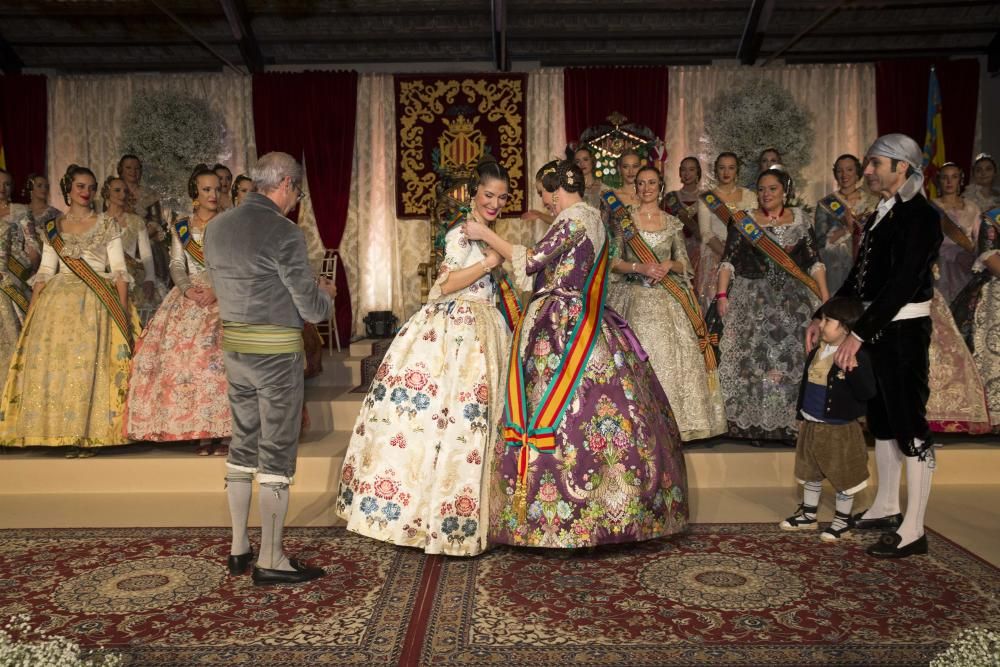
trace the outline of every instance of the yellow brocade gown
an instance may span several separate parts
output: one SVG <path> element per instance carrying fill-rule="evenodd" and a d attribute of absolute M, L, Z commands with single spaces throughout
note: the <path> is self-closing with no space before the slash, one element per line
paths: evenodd
<path fill-rule="evenodd" d="M 51 245 L 45 243 L 42 264 L 32 282 L 45 284 L 43 291 L 36 296 L 27 315 L 9 370 L 0 405 L 0 446 L 75 446 L 87 448 L 126 444 L 122 423 L 129 376 L 130 351 L 126 341 L 96 293 L 70 270 Z M 93 228 L 79 234 L 63 233 L 64 255 L 83 259 L 100 276 L 113 284 L 120 277 L 129 280 L 117 224 L 101 214 Z M 134 332 L 138 336 L 138 322 L 134 309 L 129 309 Z"/>

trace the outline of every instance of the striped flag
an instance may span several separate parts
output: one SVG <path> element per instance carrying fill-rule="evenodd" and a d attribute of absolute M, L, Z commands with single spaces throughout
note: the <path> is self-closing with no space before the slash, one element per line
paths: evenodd
<path fill-rule="evenodd" d="M 935 198 L 939 195 L 936 182 L 936 177 L 939 170 L 945 162 L 945 153 L 942 118 L 940 89 L 934 66 L 930 71 L 930 76 L 928 94 L 927 127 L 923 152 L 923 165 L 924 177 L 930 198 Z"/>

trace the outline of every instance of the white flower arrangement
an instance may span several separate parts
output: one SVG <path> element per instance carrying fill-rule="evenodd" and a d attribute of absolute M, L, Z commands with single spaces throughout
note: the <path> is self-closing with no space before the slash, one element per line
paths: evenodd
<path fill-rule="evenodd" d="M 143 163 L 143 185 L 157 193 L 164 204 L 174 208 L 186 207 L 190 201 L 187 195 L 187 181 L 196 164 L 205 163 L 210 167 L 224 158 L 222 154 L 226 129 L 223 117 L 212 109 L 206 100 L 188 97 L 141 95 L 135 98 L 125 116 L 122 129 L 121 154 L 136 154 Z"/>
<path fill-rule="evenodd" d="M 944 651 L 936 656 L 930 663 L 929 667 L 1000 667 L 1000 634 L 993 630 L 982 628 L 971 628 L 961 631 L 953 643 Z"/>
<path fill-rule="evenodd" d="M 739 85 L 720 92 L 708 106 L 705 115 L 705 135 L 702 139 L 704 163 L 711 165 L 719 152 L 730 151 L 739 156 L 742 178 L 756 175 L 758 156 L 766 148 L 776 148 L 782 156 L 781 163 L 796 180 L 796 190 L 804 191 L 805 182 L 799 178 L 802 168 L 810 163 L 815 136 L 811 114 L 797 105 L 789 91 L 772 81 L 752 75 Z"/>
<path fill-rule="evenodd" d="M 119 655 L 94 652 L 85 652 L 74 642 L 64 637 L 51 637 L 44 633 L 35 631 L 30 625 L 28 616 L 22 614 L 9 619 L 6 625 L 0 629 L 0 667 L 120 667 L 125 664 L 123 658 Z"/>

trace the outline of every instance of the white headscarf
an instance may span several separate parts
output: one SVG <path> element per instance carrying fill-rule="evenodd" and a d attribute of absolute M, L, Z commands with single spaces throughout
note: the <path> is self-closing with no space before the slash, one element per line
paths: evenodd
<path fill-rule="evenodd" d="M 903 201 L 908 201 L 922 191 L 924 178 L 922 169 L 923 159 L 923 153 L 921 147 L 909 136 L 899 133 L 894 133 L 881 136 L 871 145 L 866 154 L 866 159 L 875 156 L 884 157 L 903 161 L 910 165 L 914 171 L 899 189 L 898 194 Z"/>

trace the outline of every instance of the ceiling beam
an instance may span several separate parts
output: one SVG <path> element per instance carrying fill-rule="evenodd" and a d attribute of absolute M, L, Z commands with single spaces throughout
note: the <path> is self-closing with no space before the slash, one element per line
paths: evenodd
<path fill-rule="evenodd" d="M 750 8 L 737 52 L 737 57 L 743 65 L 754 65 L 774 7 L 774 0 L 753 0 Z"/>
<path fill-rule="evenodd" d="M 496 71 L 506 72 L 510 71 L 510 62 L 507 37 L 507 0 L 491 0 L 492 44 L 493 42 L 494 64 Z"/>
<path fill-rule="evenodd" d="M 260 73 L 264 71 L 264 58 L 258 42 L 254 34 L 244 0 L 220 0 L 224 12 L 233 34 L 234 38 L 238 40 L 240 52 L 246 67 L 252 73 Z"/>
<path fill-rule="evenodd" d="M 24 67 L 24 63 L 10 44 L 0 34 L 0 69 L 6 74 L 20 74 Z"/>
<path fill-rule="evenodd" d="M 210 53 L 236 73 L 243 75 L 242 71 L 199 36 L 185 23 L 181 20 L 167 8 L 163 4 L 160 0 L 150 0 L 153 5 L 157 7 L 160 11 L 180 27 L 186 33 Z"/>
<path fill-rule="evenodd" d="M 779 57 L 792 48 L 808 35 L 821 26 L 843 9 L 854 3 L 854 0 L 842 0 L 839 4 L 830 7 L 808 26 L 793 37 L 778 49 L 772 53 L 763 61 L 762 66 L 765 66 L 773 60 Z"/>

